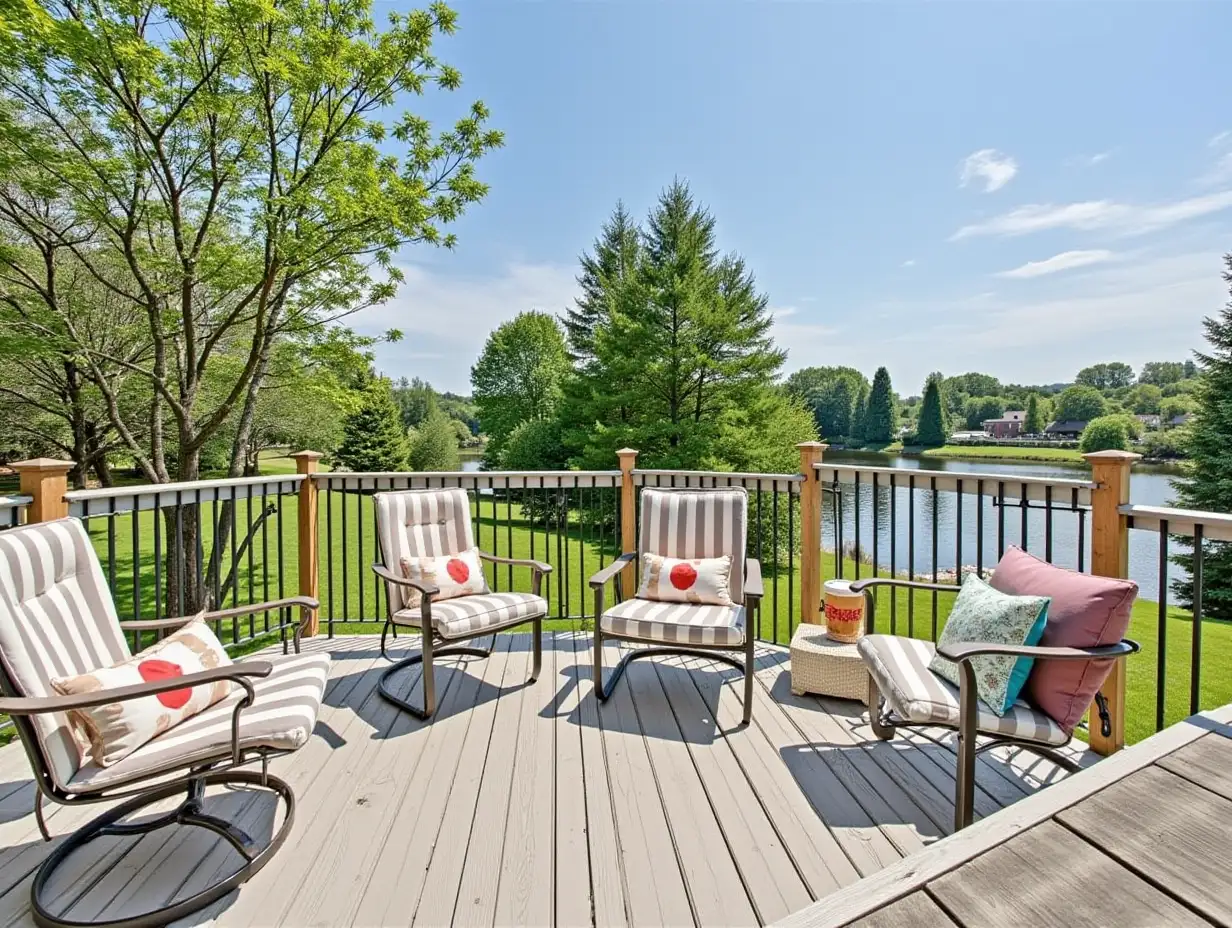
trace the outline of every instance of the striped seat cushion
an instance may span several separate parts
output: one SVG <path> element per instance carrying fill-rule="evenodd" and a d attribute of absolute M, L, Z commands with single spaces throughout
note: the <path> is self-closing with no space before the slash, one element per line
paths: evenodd
<path fill-rule="evenodd" d="M 684 603 L 668 603 L 635 598 L 625 601 L 607 610 L 601 618 L 600 627 L 605 634 L 638 638 L 664 643 L 740 647 L 745 643 L 745 609 L 741 606 L 700 605 Z"/>
<path fill-rule="evenodd" d="M 935 645 L 930 642 L 890 635 L 870 635 L 861 639 L 858 649 L 888 706 L 906 722 L 922 724 L 935 724 L 957 727 L 960 721 L 959 689 L 933 673 L 928 666 L 935 653 Z M 1070 738 L 1057 722 L 1040 710 L 1020 699 L 1000 717 L 981 701 L 977 703 L 977 730 L 986 734 L 1016 738 L 1051 745 L 1064 745 Z"/>
<path fill-rule="evenodd" d="M 487 629 L 515 621 L 526 620 L 547 615 L 547 603 L 543 598 L 527 593 L 506 592 L 470 595 L 442 601 L 432 601 L 431 608 L 433 625 L 437 634 L 444 638 L 458 638 L 477 635 Z M 400 610 L 393 616 L 396 624 L 417 627 L 421 625 L 421 610 L 417 608 Z"/>
<path fill-rule="evenodd" d="M 279 751 L 292 751 L 304 746 L 314 729 L 329 671 L 330 659 L 327 654 L 303 654 L 274 660 L 274 671 L 266 678 L 251 679 L 255 692 L 255 702 L 241 713 L 240 746 L 245 749 L 264 748 Z M 170 766 L 180 769 L 209 758 L 228 754 L 231 744 L 232 717 L 236 705 L 245 695 L 244 689 L 237 684 L 228 697 L 150 741 L 111 766 L 103 768 L 90 761 L 85 763 L 67 785 L 69 792 L 93 791 L 148 777 L 153 771 Z"/>

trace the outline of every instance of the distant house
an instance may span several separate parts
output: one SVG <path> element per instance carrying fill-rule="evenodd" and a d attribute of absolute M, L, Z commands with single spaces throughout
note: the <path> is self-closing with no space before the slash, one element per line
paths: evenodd
<path fill-rule="evenodd" d="M 1142 423 L 1144 430 L 1154 431 L 1159 429 L 1161 425 L 1161 417 L 1156 414 L 1140 414 L 1135 417 Z"/>
<path fill-rule="evenodd" d="M 1186 424 L 1192 419 L 1192 413 L 1186 412 L 1175 416 L 1168 420 L 1168 427 L 1178 427 Z"/>
<path fill-rule="evenodd" d="M 1050 437 L 1058 439 L 1076 439 L 1080 438 L 1088 423 L 1082 420 L 1068 420 L 1066 421 L 1056 421 L 1048 425 L 1045 429 L 1045 434 Z"/>
<path fill-rule="evenodd" d="M 983 420 L 982 425 L 985 434 L 996 439 L 1005 439 L 1018 437 L 1022 433 L 1026 415 L 1026 411 L 1007 411 L 1002 418 Z"/>

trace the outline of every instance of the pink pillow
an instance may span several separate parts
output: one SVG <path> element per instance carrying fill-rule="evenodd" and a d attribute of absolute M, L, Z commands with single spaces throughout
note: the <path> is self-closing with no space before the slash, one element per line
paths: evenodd
<path fill-rule="evenodd" d="M 1122 639 L 1127 631 L 1138 586 L 1133 581 L 1088 575 L 1052 565 L 1016 547 L 1010 547 L 999 562 L 990 581 L 992 587 L 1006 594 L 1048 596 L 1051 600 L 1040 646 L 1090 647 L 1113 644 Z M 1027 682 L 1026 696 L 1069 733 L 1079 723 L 1113 666 L 1112 659 L 1085 661 L 1065 661 L 1037 659 Z"/>

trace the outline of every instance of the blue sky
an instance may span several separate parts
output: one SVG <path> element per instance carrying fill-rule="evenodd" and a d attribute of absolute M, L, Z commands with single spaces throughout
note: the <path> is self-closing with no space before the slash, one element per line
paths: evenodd
<path fill-rule="evenodd" d="M 742 252 L 770 300 L 789 370 L 812 364 L 847 363 L 871 373 L 885 363 L 900 393 L 916 393 L 928 371 L 986 370 L 1014 382 L 1061 382 L 1094 361 L 1182 358 L 1201 343 L 1200 321 L 1226 300 L 1220 255 L 1232 249 L 1231 3 L 1102 3 L 584 3 L 457 2 L 460 31 L 437 48 L 463 74 L 463 89 L 410 103 L 433 121 L 453 120 L 475 97 L 485 100 L 508 142 L 478 166 L 492 193 L 453 227 L 461 241 L 454 252 L 410 248 L 400 258 L 408 279 L 395 300 L 354 318 L 359 330 L 402 329 L 405 339 L 377 349 L 378 366 L 392 376 L 424 376 L 441 389 L 469 392 L 469 371 L 491 327 L 527 308 L 559 312 L 573 299 L 578 260 L 619 198 L 641 217 L 672 177 L 684 177 L 717 219 L 721 247 Z M 403 7 L 378 0 L 377 12 Z"/>

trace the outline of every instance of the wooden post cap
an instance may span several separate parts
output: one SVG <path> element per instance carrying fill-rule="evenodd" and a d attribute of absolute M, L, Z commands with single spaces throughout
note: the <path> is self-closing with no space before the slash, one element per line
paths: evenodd
<path fill-rule="evenodd" d="M 318 462 L 324 455 L 320 452 L 309 450 L 303 450 L 290 454 L 289 457 L 297 462 L 297 472 L 303 474 L 316 472 Z"/>
<path fill-rule="evenodd" d="M 828 450 L 829 444 L 818 441 L 808 441 L 795 444 L 799 450 L 814 449 L 821 451 Z"/>
<path fill-rule="evenodd" d="M 1083 459 L 1093 466 L 1097 464 L 1110 464 L 1125 463 L 1132 464 L 1140 460 L 1142 455 L 1132 452 L 1113 449 L 1100 451 L 1083 454 Z"/>
<path fill-rule="evenodd" d="M 17 473 L 67 474 L 75 465 L 70 461 L 48 458 L 37 458 L 11 464 L 11 466 Z"/>
<path fill-rule="evenodd" d="M 639 453 L 637 450 L 629 448 L 623 448 L 616 451 L 617 456 L 622 458 L 627 457 L 636 457 Z"/>

